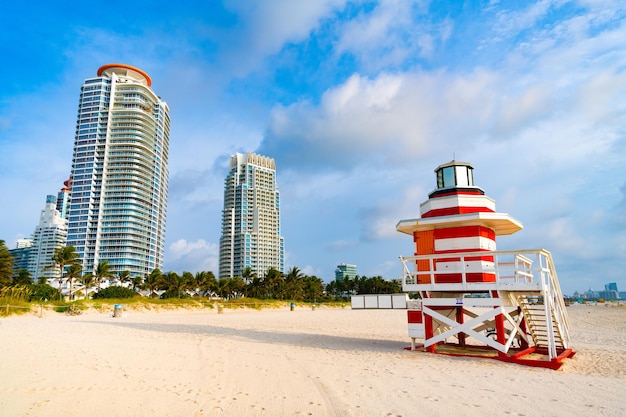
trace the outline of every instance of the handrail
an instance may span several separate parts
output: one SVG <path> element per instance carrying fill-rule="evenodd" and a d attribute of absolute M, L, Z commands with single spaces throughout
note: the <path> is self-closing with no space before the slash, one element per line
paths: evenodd
<path fill-rule="evenodd" d="M 539 285 L 543 284 L 541 277 L 544 272 L 542 266 L 545 262 L 541 258 L 550 258 L 548 264 L 552 265 L 550 252 L 544 249 L 527 249 L 515 251 L 508 250 L 500 251 L 484 251 L 460 252 L 411 256 L 400 256 L 403 266 L 403 272 L 402 281 L 403 287 L 417 285 L 438 285 L 435 278 L 455 274 L 461 274 L 461 285 L 472 285 L 477 283 L 467 281 L 467 274 L 479 272 L 494 275 L 496 283 L 505 285 L 512 284 L 534 284 Z M 428 268 L 421 270 L 417 269 L 418 261 L 428 261 Z M 447 269 L 436 268 L 437 263 L 448 262 Z M 481 265 L 472 267 L 471 262 L 476 262 L 476 258 L 482 259 Z M 418 277 L 427 277 L 425 284 L 418 284 Z M 485 259 L 493 258 L 493 262 Z"/>
<path fill-rule="evenodd" d="M 565 348 L 569 347 L 571 336 L 569 330 L 570 325 L 569 318 L 566 312 L 566 308 L 564 299 L 562 293 L 554 264 L 550 253 L 548 252 L 547 260 L 548 264 L 550 281 L 552 292 L 552 298 L 556 305 L 555 312 L 557 316 L 557 324 L 561 333 L 564 345 Z"/>

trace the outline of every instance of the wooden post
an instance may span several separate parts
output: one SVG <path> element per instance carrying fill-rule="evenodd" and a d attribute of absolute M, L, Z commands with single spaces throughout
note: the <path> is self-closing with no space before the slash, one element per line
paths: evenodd
<path fill-rule="evenodd" d="M 456 322 L 460 324 L 464 324 L 464 311 L 463 307 L 457 307 L 456 310 Z M 466 345 L 466 334 L 463 332 L 459 332 L 458 335 L 459 345 L 463 347 L 467 346 Z"/>
<path fill-rule="evenodd" d="M 429 340 L 430 339 L 434 336 L 433 327 L 432 317 L 428 314 L 424 314 L 425 339 L 425 341 Z M 435 351 L 435 344 L 428 346 L 426 349 L 427 352 L 434 353 Z"/>
<path fill-rule="evenodd" d="M 504 323 L 504 316 L 501 314 L 497 314 L 494 319 L 496 326 L 496 334 L 498 343 L 505 345 L 506 343 L 506 335 Z M 498 357 L 506 357 L 507 354 L 498 350 Z"/>
<path fill-rule="evenodd" d="M 527 328 L 526 319 L 522 317 L 522 321 L 520 323 L 520 328 L 521 330 L 524 334 L 524 336 L 527 336 L 528 332 Z M 527 349 L 529 346 L 528 342 L 524 338 L 520 338 L 520 347 L 523 349 Z"/>

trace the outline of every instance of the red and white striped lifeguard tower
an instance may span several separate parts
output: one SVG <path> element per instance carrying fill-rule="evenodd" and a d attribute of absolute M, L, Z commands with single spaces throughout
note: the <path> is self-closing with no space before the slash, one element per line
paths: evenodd
<path fill-rule="evenodd" d="M 573 356 L 570 341 L 568 317 L 550 252 L 543 249 L 508 251 L 496 251 L 496 236 L 512 234 L 522 229 L 522 224 L 508 214 L 496 212 L 494 200 L 486 196 L 481 188 L 474 185 L 472 164 L 453 160 L 436 168 L 437 187 L 420 207 L 421 218 L 400 221 L 396 227 L 398 231 L 412 236 L 415 243 L 415 256 L 400 257 L 404 270 L 402 283 L 404 292 L 418 293 L 422 299 L 409 301 L 408 319 L 412 350 L 420 348 L 429 352 L 465 356 L 489 357 L 505 361 L 557 369 L 565 358 Z M 415 339 L 423 339 L 423 343 L 417 343 Z"/>

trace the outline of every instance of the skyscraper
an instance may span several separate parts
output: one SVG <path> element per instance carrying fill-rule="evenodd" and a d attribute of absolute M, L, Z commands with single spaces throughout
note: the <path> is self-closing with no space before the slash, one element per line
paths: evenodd
<path fill-rule="evenodd" d="M 170 129 L 169 107 L 151 88 L 151 78 L 143 70 L 124 64 L 108 64 L 99 68 L 95 78 L 86 79 L 81 87 L 71 177 L 71 200 L 68 213 L 69 227 L 67 244 L 75 247 L 81 259 L 84 272 L 92 272 L 100 261 L 108 261 L 112 272 L 127 270 L 134 276 L 148 274 L 155 268 L 162 268 L 163 264 L 168 184 L 168 153 Z"/>
<path fill-rule="evenodd" d="M 220 278 L 241 276 L 244 269 L 248 267 L 261 276 L 271 267 L 284 273 L 284 239 L 281 235 L 280 226 L 280 194 L 277 186 L 275 161 L 271 158 L 252 153 L 242 154 L 238 153 L 230 158 L 230 171 L 225 180 L 224 205 L 222 216 L 222 233 L 220 241 L 219 272 Z"/>
<path fill-rule="evenodd" d="M 49 279 L 60 278 L 60 271 L 56 268 L 48 268 L 53 265 L 52 258 L 56 249 L 65 245 L 67 233 L 67 220 L 62 218 L 58 210 L 56 210 L 57 198 L 53 195 L 47 195 L 45 208 L 41 211 L 39 223 L 35 229 L 32 236 L 32 245 L 29 249 L 28 266 L 27 270 L 31 275 L 32 280 L 36 280 L 40 277 L 45 277 Z"/>

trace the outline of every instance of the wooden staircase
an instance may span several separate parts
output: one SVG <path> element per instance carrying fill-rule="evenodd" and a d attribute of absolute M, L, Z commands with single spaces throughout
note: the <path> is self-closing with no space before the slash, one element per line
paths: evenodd
<path fill-rule="evenodd" d="M 535 346 L 547 349 L 549 349 L 553 346 L 558 351 L 565 350 L 568 346 L 564 332 L 558 316 L 553 306 L 544 304 L 544 296 L 533 294 L 535 295 L 516 295 L 517 303 L 521 309 L 521 313 L 526 321 L 527 329 L 533 340 Z"/>
<path fill-rule="evenodd" d="M 520 310 L 526 323 L 527 330 L 531 337 L 536 348 L 540 350 L 545 350 L 551 361 L 566 351 L 571 350 L 569 328 L 570 326 L 565 304 L 550 252 L 544 251 L 542 256 L 537 258 L 537 265 L 535 265 L 534 281 L 541 285 L 537 291 L 518 291 L 508 292 L 509 298 Z"/>

